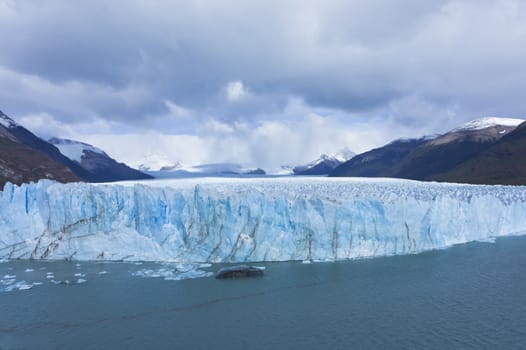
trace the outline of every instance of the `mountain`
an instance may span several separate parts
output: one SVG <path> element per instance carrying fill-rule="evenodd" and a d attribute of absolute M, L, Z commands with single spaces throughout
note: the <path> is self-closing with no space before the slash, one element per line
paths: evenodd
<path fill-rule="evenodd" d="M 526 153 L 526 122 L 521 124 L 514 130 L 505 135 L 499 140 L 485 150 L 470 159 L 447 172 L 436 176 L 435 180 L 464 183 L 485 184 L 495 184 L 526 185 L 526 162 L 524 156 Z"/>
<path fill-rule="evenodd" d="M 62 154 L 81 166 L 84 170 L 90 173 L 95 182 L 104 182 L 128 180 L 149 179 L 153 177 L 131 168 L 125 164 L 116 161 L 100 149 L 89 144 L 73 140 L 57 138 L 52 138 L 48 142 L 58 148 Z"/>
<path fill-rule="evenodd" d="M 72 170 L 52 157 L 47 153 L 24 144 L 16 135 L 26 135 L 21 131 L 22 127 L 2 112 L 0 110 L 0 189 L 8 182 L 18 184 L 25 183 L 42 179 L 50 179 L 62 182 L 66 182 L 79 181 L 80 179 Z"/>
<path fill-rule="evenodd" d="M 4 122 L 4 126 L 9 125 L 6 129 L 18 142 L 32 149 L 45 154 L 51 160 L 67 167 L 79 178 L 84 181 L 95 181 L 92 175 L 81 167 L 80 165 L 72 161 L 61 153 L 56 147 L 35 135 L 27 129 L 18 124 L 4 114 L 2 112 Z"/>
<path fill-rule="evenodd" d="M 151 176 L 144 174 L 116 162 L 101 151 L 90 145 L 73 144 L 63 145 L 68 149 L 64 152 L 74 159 L 71 159 L 65 155 L 54 145 L 38 137 L 28 130 L 0 111 L 0 136 L 1 140 L 0 155 L 0 186 L 8 181 L 19 184 L 23 182 L 34 181 L 45 178 L 52 179 L 62 182 L 80 181 L 95 182 L 104 182 L 122 180 L 151 178 Z"/>
<path fill-rule="evenodd" d="M 436 137 L 410 140 L 400 140 L 357 156 L 335 169 L 329 176 L 362 176 L 407 178 L 405 179 L 448 181 L 460 180 L 460 173 L 464 174 L 463 182 L 475 182 L 475 180 L 471 181 L 466 171 L 462 169 L 461 165 L 477 157 L 500 141 L 505 136 L 511 133 L 524 120 L 518 119 L 489 117 L 477 119 Z M 458 168 L 456 177 L 451 172 Z M 494 183 L 503 183 L 495 178 Z M 481 178 L 478 183 L 487 183 Z"/>
<path fill-rule="evenodd" d="M 440 174 L 448 172 L 460 164 L 475 156 L 492 145 L 523 121 L 519 119 L 500 118 L 482 118 L 470 122 L 445 134 L 427 142 L 416 149 L 412 152 L 401 162 L 399 170 L 396 177 L 420 180 L 437 180 Z"/>
<path fill-rule="evenodd" d="M 296 175 L 327 175 L 333 171 L 338 166 L 352 158 L 356 154 L 346 148 L 344 148 L 335 155 L 331 156 L 323 154 L 317 159 L 305 165 L 297 166 L 292 169 L 295 176 Z"/>
<path fill-rule="evenodd" d="M 348 161 L 335 168 L 329 175 L 332 176 L 377 177 L 396 177 L 399 163 L 413 150 L 427 141 L 424 137 L 420 139 L 402 139 L 396 140 L 384 146 L 355 156 Z"/>

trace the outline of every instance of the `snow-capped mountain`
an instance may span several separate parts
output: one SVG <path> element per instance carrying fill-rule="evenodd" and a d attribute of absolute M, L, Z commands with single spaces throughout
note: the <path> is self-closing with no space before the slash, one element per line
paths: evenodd
<path fill-rule="evenodd" d="M 526 161 L 524 157 L 526 153 L 526 123 L 522 123 L 511 131 L 505 133 L 505 135 L 487 148 L 446 173 L 437 176 L 437 180 L 453 182 L 465 182 L 479 184 L 497 184 L 526 185 Z"/>
<path fill-rule="evenodd" d="M 501 126 L 514 128 L 516 127 L 525 121 L 524 119 L 514 118 L 485 117 L 476 119 L 463 124 L 457 128 L 451 130 L 454 132 L 470 130 L 480 130 L 492 127 Z"/>
<path fill-rule="evenodd" d="M 336 168 L 330 175 L 335 176 L 359 176 L 382 177 L 394 177 L 419 180 L 434 180 L 485 183 L 518 183 L 513 180 L 495 175 L 480 176 L 481 172 L 489 175 L 488 165 L 479 167 L 478 174 L 470 173 L 465 169 L 461 171 L 454 170 L 476 158 L 480 164 L 485 163 L 483 159 L 477 157 L 502 140 L 507 140 L 524 120 L 513 118 L 486 117 L 474 120 L 464 124 L 442 135 L 412 140 L 398 140 L 376 149 L 361 154 Z M 523 163 L 523 157 L 519 157 L 520 152 L 512 151 L 508 152 L 516 155 L 516 162 Z M 470 169 L 476 169 L 472 165 Z M 519 171 L 518 176 L 523 173 Z M 524 179 L 522 183 L 526 183 Z"/>
<path fill-rule="evenodd" d="M 76 181 L 105 182 L 122 180 L 147 179 L 151 177 L 114 160 L 100 149 L 88 144 L 71 140 L 54 138 L 48 141 L 41 139 L 0 111 L 0 137 L 2 141 L 0 145 L 0 185 L 7 181 L 15 183 L 34 181 L 41 179 L 53 179 L 64 182 Z"/>
<path fill-rule="evenodd" d="M 85 170 L 90 173 L 95 181 L 100 182 L 146 179 L 153 178 L 151 176 L 129 167 L 123 163 L 119 163 L 109 156 L 101 149 L 86 143 L 69 139 L 55 138 L 51 138 L 48 142 L 59 148 L 60 152 L 73 161 L 77 163 Z"/>
<path fill-rule="evenodd" d="M 28 130 L 0 111 L 0 188 L 6 182 L 10 182 L 18 184 L 25 182 L 36 181 L 40 179 L 53 179 L 57 181 L 64 182 L 79 181 L 86 178 L 90 175 L 77 164 L 61 154 L 57 148 L 47 142 L 36 136 Z"/>
<path fill-rule="evenodd" d="M 49 142 L 57 147 L 63 155 L 76 162 L 81 163 L 83 157 L 89 156 L 89 152 L 97 153 L 108 157 L 108 155 L 102 150 L 89 144 L 83 142 L 67 139 L 53 137 L 47 141 Z"/>
<path fill-rule="evenodd" d="M 295 175 L 326 175 L 328 174 L 341 164 L 351 159 L 355 154 L 347 148 L 344 148 L 337 153 L 333 156 L 323 154 L 317 159 L 305 165 L 296 166 L 292 170 Z"/>

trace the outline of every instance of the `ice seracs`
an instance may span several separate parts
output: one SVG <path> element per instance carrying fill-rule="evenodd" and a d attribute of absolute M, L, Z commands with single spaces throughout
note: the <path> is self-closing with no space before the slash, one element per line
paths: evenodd
<path fill-rule="evenodd" d="M 47 181 L 17 186 L 7 184 L 0 194 L 0 259 L 42 259 L 168 261 L 191 263 L 303 260 L 320 261 L 410 253 L 446 247 L 455 244 L 526 232 L 526 191 L 525 187 L 481 186 L 432 183 L 392 179 L 288 178 L 241 179 L 235 178 L 202 178 L 196 179 L 149 181 L 144 183 L 128 182 L 117 185 L 63 184 Z"/>

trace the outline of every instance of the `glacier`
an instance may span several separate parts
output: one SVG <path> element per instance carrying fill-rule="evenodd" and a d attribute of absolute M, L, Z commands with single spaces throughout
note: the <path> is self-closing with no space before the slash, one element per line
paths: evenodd
<path fill-rule="evenodd" d="M 499 236 L 526 234 L 526 186 L 485 186 L 421 182 L 408 180 L 349 178 L 285 178 L 197 178 L 99 184 L 76 183 L 62 184 L 47 180 L 18 186 L 8 183 L 0 194 L 0 259 L 48 259 L 142 261 L 167 261 L 185 263 L 247 262 L 299 260 L 303 261 L 336 260 L 415 253 L 473 241 L 486 241 Z"/>

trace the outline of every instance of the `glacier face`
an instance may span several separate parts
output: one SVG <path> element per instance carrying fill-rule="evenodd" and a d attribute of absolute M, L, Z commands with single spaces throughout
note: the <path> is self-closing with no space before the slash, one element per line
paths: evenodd
<path fill-rule="evenodd" d="M 8 183 L 0 194 L 0 259 L 18 258 L 96 260 L 134 260 L 196 262 L 231 262 L 299 260 L 332 260 L 411 253 L 500 236 L 526 233 L 526 187 L 443 184 L 389 179 L 317 178 L 220 179 L 202 179 L 170 180 L 112 184 L 61 184 L 45 180 L 35 183 L 16 186 Z"/>

